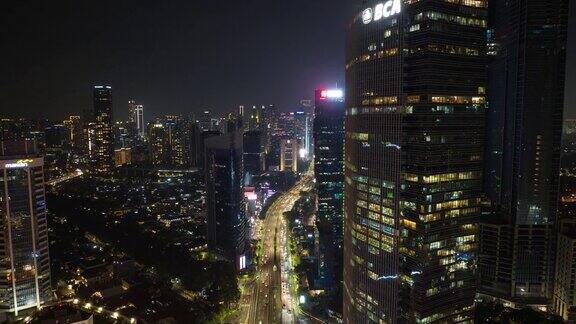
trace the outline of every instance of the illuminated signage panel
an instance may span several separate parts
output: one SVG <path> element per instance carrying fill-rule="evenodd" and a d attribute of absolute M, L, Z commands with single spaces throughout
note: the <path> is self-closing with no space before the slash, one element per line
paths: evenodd
<path fill-rule="evenodd" d="M 9 169 L 24 168 L 28 166 L 28 163 L 7 163 L 9 164 L 5 164 L 5 168 Z"/>
<path fill-rule="evenodd" d="M 29 164 L 34 162 L 34 160 L 30 159 L 21 159 L 23 160 L 12 161 L 9 163 L 4 164 L 4 167 L 7 169 L 12 169 L 25 168 L 29 166 Z"/>
<path fill-rule="evenodd" d="M 369 8 L 365 9 L 362 13 L 362 20 L 364 24 L 369 24 L 369 23 L 378 21 L 384 18 L 387 18 L 399 14 L 401 11 L 401 0 L 390 0 L 382 3 L 378 3 L 374 8 Z"/>
<path fill-rule="evenodd" d="M 325 98 L 335 99 L 339 99 L 344 97 L 344 94 L 342 90 L 338 89 L 332 89 L 330 90 L 322 90 L 320 93 L 321 100 L 322 99 L 327 99 Z"/>

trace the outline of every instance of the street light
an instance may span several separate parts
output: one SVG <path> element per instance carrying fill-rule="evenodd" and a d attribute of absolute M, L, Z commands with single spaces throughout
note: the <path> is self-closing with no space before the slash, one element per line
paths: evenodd
<path fill-rule="evenodd" d="M 306 300 L 306 297 L 303 295 L 302 294 L 299 298 L 299 303 L 301 304 L 305 304 Z"/>

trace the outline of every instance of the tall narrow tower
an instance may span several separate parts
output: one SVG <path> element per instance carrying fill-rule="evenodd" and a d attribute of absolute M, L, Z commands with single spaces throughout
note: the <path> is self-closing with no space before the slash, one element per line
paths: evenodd
<path fill-rule="evenodd" d="M 314 150 L 314 169 L 317 193 L 317 221 L 320 232 L 321 263 L 320 270 L 320 285 L 329 288 L 333 286 L 336 272 L 341 272 L 341 263 L 336 262 L 342 248 L 343 209 L 343 189 L 344 185 L 343 164 L 344 126 L 345 107 L 343 91 L 338 89 L 320 89 L 315 92 L 315 115 L 313 128 Z"/>
<path fill-rule="evenodd" d="M 243 153 L 243 138 L 241 130 L 205 139 L 205 159 L 207 222 L 208 234 L 207 232 L 208 247 L 211 251 L 220 255 L 235 263 L 237 270 L 242 270 L 246 268 L 249 261 L 250 228 L 245 212 L 244 189 Z"/>
<path fill-rule="evenodd" d="M 94 86 L 93 97 L 93 108 L 89 117 L 88 134 L 88 148 L 92 163 L 91 167 L 96 173 L 103 174 L 109 174 L 112 170 L 114 166 L 114 140 L 113 127 L 112 104 L 112 90 L 111 86 Z"/>

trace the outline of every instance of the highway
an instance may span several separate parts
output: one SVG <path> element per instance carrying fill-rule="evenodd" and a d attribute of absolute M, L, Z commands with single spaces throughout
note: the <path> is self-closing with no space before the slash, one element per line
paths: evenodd
<path fill-rule="evenodd" d="M 77 170 L 73 172 L 71 172 L 59 178 L 54 179 L 46 182 L 46 185 L 50 186 L 59 184 L 83 175 L 83 173 L 81 170 Z"/>
<path fill-rule="evenodd" d="M 313 184 L 313 178 L 311 173 L 307 173 L 289 190 L 281 194 L 270 206 L 262 223 L 262 255 L 261 262 L 252 281 L 246 284 L 241 301 L 241 313 L 237 318 L 237 322 L 252 324 L 277 323 L 297 323 L 297 296 L 292 296 L 289 278 L 288 246 L 286 223 L 283 216 L 284 212 L 291 210 L 294 204 L 298 199 L 301 191 L 310 189 Z"/>

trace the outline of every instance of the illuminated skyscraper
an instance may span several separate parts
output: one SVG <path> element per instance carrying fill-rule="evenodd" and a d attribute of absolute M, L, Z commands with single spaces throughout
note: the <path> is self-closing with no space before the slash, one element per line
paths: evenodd
<path fill-rule="evenodd" d="M 213 252 L 221 255 L 235 263 L 237 270 L 242 270 L 247 267 L 250 241 L 249 232 L 249 225 L 245 210 L 242 154 L 243 139 L 242 132 L 238 131 L 205 139 L 205 155 L 206 195 L 208 239 L 208 248 Z"/>
<path fill-rule="evenodd" d="M 93 108 L 87 117 L 88 121 L 88 147 L 89 155 L 91 159 L 91 163 L 90 167 L 96 172 L 102 174 L 108 174 L 113 170 L 114 164 L 114 139 L 112 119 L 112 88 L 109 86 L 94 86 L 93 99 Z"/>
<path fill-rule="evenodd" d="M 481 212 L 484 126 L 486 77 L 485 56 L 486 48 L 487 0 L 453 1 L 438 0 L 416 1 L 389 0 L 381 2 L 368 0 L 350 23 L 347 45 L 346 82 L 344 237 L 344 323 L 400 323 L 471 322 L 476 288 L 475 268 L 478 218 Z"/>
<path fill-rule="evenodd" d="M 158 120 L 158 121 L 149 124 L 148 136 L 148 140 L 150 159 L 150 163 L 154 166 L 160 166 L 167 167 L 170 163 L 170 155 L 169 130 L 165 124 Z"/>
<path fill-rule="evenodd" d="M 145 127 L 143 113 L 143 105 L 137 103 L 133 100 L 129 100 L 128 105 L 128 121 L 132 124 L 133 130 L 139 138 L 144 138 L 145 134 Z"/>
<path fill-rule="evenodd" d="M 530 306 L 549 309 L 553 299 L 556 233 L 558 226 L 557 208 L 565 77 L 565 67 L 568 0 L 553 0 L 544 2 L 536 0 L 494 1 L 490 2 L 492 15 L 490 21 L 488 42 L 490 49 L 487 126 L 485 181 L 485 191 L 493 207 L 483 219 L 480 229 L 479 277 L 481 297 L 504 302 L 515 307 Z M 559 304 L 555 302 L 553 309 L 559 310 Z"/>
<path fill-rule="evenodd" d="M 316 181 L 317 197 L 317 220 L 319 224 L 321 249 L 320 276 L 321 285 L 331 286 L 335 275 L 334 270 L 337 264 L 335 260 L 342 243 L 343 209 L 343 190 L 344 184 L 343 167 L 344 121 L 345 109 L 343 92 L 339 90 L 316 90 L 315 101 L 315 114 L 313 130 L 314 146 L 314 169 Z"/>
<path fill-rule="evenodd" d="M 17 317 L 27 309 L 40 307 L 50 300 L 52 295 L 50 284 L 50 263 L 44 185 L 43 158 L 36 154 L 31 142 L 25 141 L 18 141 L 9 143 L 3 142 L 0 148 L 0 210 L 2 231 L 0 235 L 1 240 L 0 251 L 1 259 L 0 270 L 3 274 L 0 278 L 0 312 L 5 312 Z"/>

